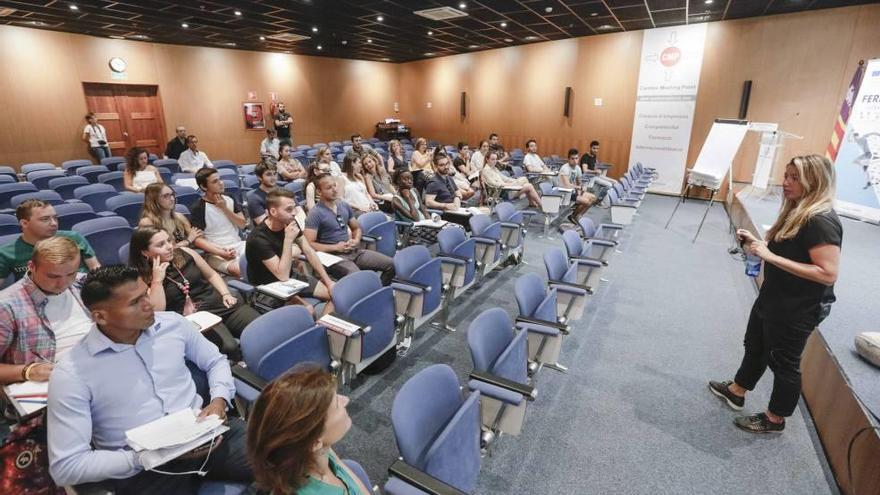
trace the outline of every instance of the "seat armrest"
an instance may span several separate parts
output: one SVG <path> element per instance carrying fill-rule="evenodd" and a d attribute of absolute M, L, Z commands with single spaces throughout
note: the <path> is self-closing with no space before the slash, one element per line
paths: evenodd
<path fill-rule="evenodd" d="M 456 256 L 449 256 L 440 254 L 436 258 L 441 260 L 441 263 L 446 263 L 451 264 L 457 266 L 463 266 L 471 261 L 468 259 Z"/>
<path fill-rule="evenodd" d="M 249 295 L 253 293 L 256 288 L 252 285 L 243 281 L 235 279 L 231 279 L 226 281 L 227 285 L 228 286 L 237 290 L 244 295 Z"/>
<path fill-rule="evenodd" d="M 589 257 L 571 257 L 570 259 L 578 261 L 591 261 L 593 266 L 597 266 L 593 263 L 598 263 L 602 266 L 608 266 L 608 262 L 606 260 L 602 260 L 597 258 Z"/>
<path fill-rule="evenodd" d="M 392 280 L 392 284 L 395 284 L 409 286 L 419 290 L 421 292 L 428 292 L 431 290 L 431 286 L 422 284 L 415 282 L 394 277 Z"/>
<path fill-rule="evenodd" d="M 371 331 L 371 326 L 365 323 L 358 321 L 346 316 L 340 314 L 336 312 L 331 312 L 328 316 L 339 319 L 346 323 L 357 327 L 357 333 L 367 333 Z M 314 322 L 318 325 L 325 326 L 325 328 L 329 328 L 325 322 L 319 321 L 322 319 L 320 318 Z"/>
<path fill-rule="evenodd" d="M 437 257 L 445 258 L 449 258 L 452 260 L 459 260 L 465 263 L 469 263 L 473 262 L 473 259 L 468 257 L 463 256 L 451 253 L 439 253 Z"/>
<path fill-rule="evenodd" d="M 362 242 L 375 243 L 381 240 L 381 236 L 362 235 L 361 238 Z"/>
<path fill-rule="evenodd" d="M 597 227 L 600 229 L 606 229 L 623 230 L 624 226 L 619 224 L 611 223 L 602 223 Z"/>
<path fill-rule="evenodd" d="M 520 229 L 522 228 L 522 224 L 514 222 L 500 222 L 501 226 L 504 228 L 511 228 Z"/>
<path fill-rule="evenodd" d="M 444 210 L 433 209 L 431 208 L 426 208 L 426 211 L 430 214 L 436 214 L 440 216 L 444 213 Z"/>
<path fill-rule="evenodd" d="M 612 207 L 621 208 L 637 209 L 637 207 L 629 204 L 613 204 Z"/>
<path fill-rule="evenodd" d="M 408 228 L 412 228 L 413 224 L 413 222 L 407 221 L 401 221 L 395 220 L 394 222 L 397 227 Z"/>
<path fill-rule="evenodd" d="M 417 468 L 406 463 L 402 460 L 397 460 L 389 467 L 388 471 L 389 475 L 397 478 L 430 495 L 467 495 L 467 494 L 422 471 Z"/>
<path fill-rule="evenodd" d="M 586 241 L 599 246 L 612 247 L 617 246 L 619 242 L 595 237 L 591 238 L 585 238 Z"/>
<path fill-rule="evenodd" d="M 572 287 L 581 289 L 586 291 L 590 294 L 593 294 L 593 290 L 592 287 L 586 285 L 568 282 L 562 281 L 551 280 L 547 283 L 550 285 L 555 285 Z"/>
<path fill-rule="evenodd" d="M 487 245 L 497 245 L 501 244 L 501 241 L 485 237 L 472 236 L 471 239 L 472 239 L 476 242 L 475 243 Z"/>
<path fill-rule="evenodd" d="M 515 321 L 518 323 L 525 323 L 534 325 L 538 325 L 555 328 L 561 332 L 568 333 L 569 329 L 568 325 L 552 321 L 544 320 L 520 315 L 517 316 Z"/>
<path fill-rule="evenodd" d="M 231 369 L 233 377 L 243 382 L 249 386 L 259 391 L 261 391 L 267 386 L 269 382 L 255 374 L 249 369 L 245 368 L 238 364 L 236 364 Z"/>
<path fill-rule="evenodd" d="M 593 258 L 584 257 L 582 258 L 571 258 L 574 260 L 581 266 L 587 266 L 600 267 L 603 265 L 600 261 Z"/>
<path fill-rule="evenodd" d="M 537 396 L 537 390 L 533 386 L 513 381 L 497 375 L 482 371 L 474 370 L 469 375 L 470 379 L 476 380 L 485 383 L 496 386 L 515 393 L 520 394 L 526 399 L 533 402 Z"/>

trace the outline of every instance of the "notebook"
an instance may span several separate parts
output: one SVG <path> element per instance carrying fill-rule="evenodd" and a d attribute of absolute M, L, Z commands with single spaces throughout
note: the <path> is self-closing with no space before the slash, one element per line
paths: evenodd
<path fill-rule="evenodd" d="M 48 382 L 26 381 L 27 382 L 14 383 L 4 386 L 3 390 L 18 414 L 23 417 L 31 414 L 45 408 L 47 404 L 48 388 Z"/>
<path fill-rule="evenodd" d="M 221 419 L 213 415 L 209 416 L 201 421 L 197 421 L 197 411 L 186 408 L 175 413 L 169 414 L 151 422 L 132 429 L 125 432 L 126 442 L 135 452 L 144 452 L 139 458 L 146 470 L 161 465 L 211 441 L 215 437 L 228 430 Z"/>
<path fill-rule="evenodd" d="M 256 287 L 257 290 L 263 293 L 268 294 L 279 299 L 285 300 L 309 287 L 309 283 L 292 278 L 286 281 L 280 281 L 262 285 Z"/>

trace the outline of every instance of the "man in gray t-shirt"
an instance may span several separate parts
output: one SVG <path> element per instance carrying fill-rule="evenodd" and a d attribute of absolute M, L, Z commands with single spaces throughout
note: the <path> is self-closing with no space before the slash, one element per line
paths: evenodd
<path fill-rule="evenodd" d="M 344 259 L 326 269 L 329 275 L 337 279 L 361 269 L 379 271 L 384 285 L 389 285 L 394 276 L 393 259 L 379 252 L 361 248 L 360 243 L 362 232 L 351 207 L 344 201 L 339 199 L 340 193 L 338 183 L 329 174 L 318 177 L 316 187 L 321 199 L 310 211 L 306 219 L 305 228 L 305 236 L 315 250 L 330 253 Z"/>

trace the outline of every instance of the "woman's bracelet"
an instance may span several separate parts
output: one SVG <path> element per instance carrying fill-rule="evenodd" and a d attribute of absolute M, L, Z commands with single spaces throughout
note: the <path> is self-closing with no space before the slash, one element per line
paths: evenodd
<path fill-rule="evenodd" d="M 30 371 L 39 363 L 35 362 L 33 362 L 28 364 L 22 369 L 22 373 L 21 373 L 23 381 L 29 381 L 30 379 Z"/>

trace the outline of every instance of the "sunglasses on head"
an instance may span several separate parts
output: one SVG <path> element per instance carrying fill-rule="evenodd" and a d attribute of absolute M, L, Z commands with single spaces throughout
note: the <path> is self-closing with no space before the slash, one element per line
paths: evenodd
<path fill-rule="evenodd" d="M 341 228 L 345 227 L 346 224 L 342 216 L 338 214 L 337 213 L 336 218 L 337 222 L 340 228 Z"/>

